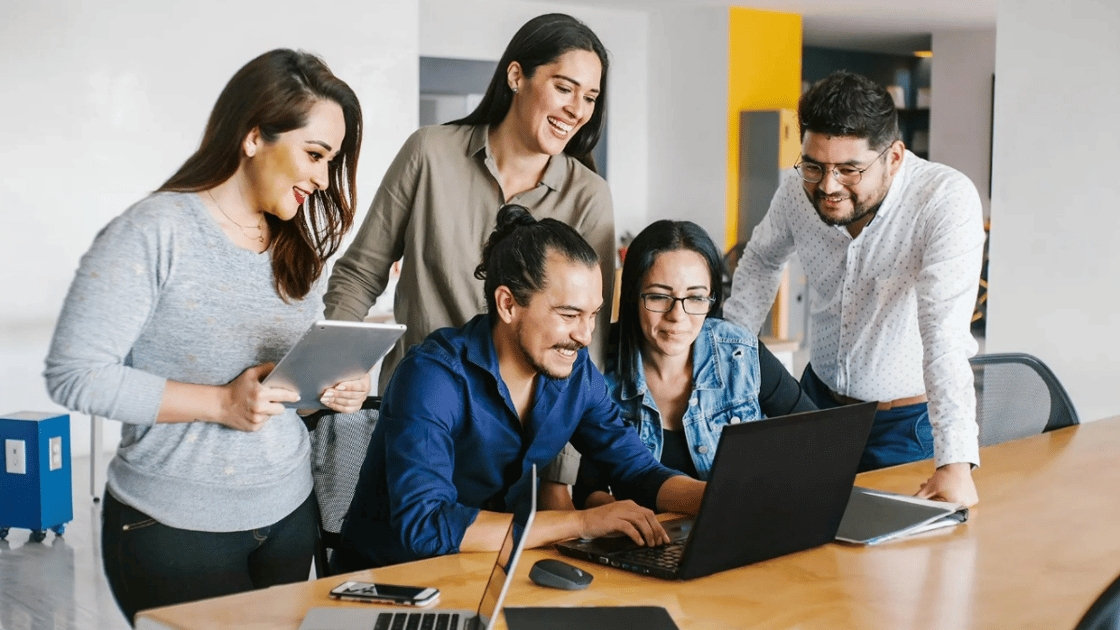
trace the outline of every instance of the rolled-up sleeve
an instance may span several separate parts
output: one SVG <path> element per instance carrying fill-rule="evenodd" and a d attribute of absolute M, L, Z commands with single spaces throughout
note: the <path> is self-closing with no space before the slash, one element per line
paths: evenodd
<path fill-rule="evenodd" d="M 326 319 L 361 321 L 387 285 L 392 264 L 403 256 L 406 233 L 414 207 L 421 166 L 422 134 L 417 130 L 404 144 L 386 172 L 367 213 L 351 244 L 334 265 L 324 299 Z"/>

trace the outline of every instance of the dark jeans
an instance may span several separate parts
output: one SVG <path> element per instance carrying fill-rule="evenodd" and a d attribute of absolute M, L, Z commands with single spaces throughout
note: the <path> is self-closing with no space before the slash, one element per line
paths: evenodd
<path fill-rule="evenodd" d="M 317 535 L 317 518 L 313 495 L 292 513 L 273 525 L 253 530 L 224 533 L 200 532 L 169 527 L 122 503 L 106 490 L 104 498 L 102 533 L 103 562 L 109 585 L 120 608 L 130 623 L 139 610 L 264 588 L 273 585 L 308 580 Z"/>
<path fill-rule="evenodd" d="M 931 458 L 933 454 L 933 441 L 927 403 L 919 403 L 876 412 L 869 438 L 859 465 L 860 472 Z M 842 404 L 834 399 L 829 389 L 813 371 L 811 365 L 807 365 L 801 378 L 802 387 L 821 409 L 837 407 Z"/>

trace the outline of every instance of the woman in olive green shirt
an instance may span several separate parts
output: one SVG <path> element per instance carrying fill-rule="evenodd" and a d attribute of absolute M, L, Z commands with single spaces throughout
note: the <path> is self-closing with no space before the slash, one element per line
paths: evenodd
<path fill-rule="evenodd" d="M 406 142 L 387 171 L 354 242 L 335 265 L 324 300 L 328 319 L 361 320 L 386 286 L 392 263 L 402 260 L 401 275 L 394 298 L 395 319 L 409 328 L 383 362 L 379 388 L 381 392 L 405 351 L 439 327 L 460 326 L 486 308 L 481 284 L 473 275 L 483 243 L 493 229 L 498 208 L 509 202 L 525 206 L 538 218 L 551 217 L 573 226 L 596 249 L 601 259 L 604 278 L 604 303 L 591 352 L 597 363 L 602 358 L 612 296 L 615 258 L 613 208 L 607 183 L 596 173 L 591 153 L 603 128 L 608 60 L 605 48 L 590 28 L 568 15 L 550 14 L 534 18 L 521 27 L 510 42 L 478 107 L 464 119 L 418 130 Z M 562 454 L 550 477 L 573 484 L 579 460 Z"/>

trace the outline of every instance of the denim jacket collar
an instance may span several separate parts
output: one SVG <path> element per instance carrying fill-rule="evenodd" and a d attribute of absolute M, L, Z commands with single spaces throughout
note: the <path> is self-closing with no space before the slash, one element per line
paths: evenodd
<path fill-rule="evenodd" d="M 691 349 L 693 365 L 693 390 L 716 390 L 724 388 L 726 380 L 720 363 L 716 358 L 713 320 L 707 317 Z M 636 377 L 633 383 L 620 383 L 620 397 L 623 401 L 646 395 L 648 388 L 642 364 L 641 351 L 632 356 L 631 372 Z"/>

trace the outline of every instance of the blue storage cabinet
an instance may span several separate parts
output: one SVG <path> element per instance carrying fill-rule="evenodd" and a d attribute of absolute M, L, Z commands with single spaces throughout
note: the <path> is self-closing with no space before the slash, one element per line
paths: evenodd
<path fill-rule="evenodd" d="M 4 449 L 2 466 L 0 466 L 0 539 L 6 538 L 10 528 L 14 527 L 32 530 L 32 540 L 41 542 L 50 528 L 61 536 L 67 523 L 73 519 L 72 483 L 69 415 L 25 411 L 0 415 L 0 444 Z"/>

